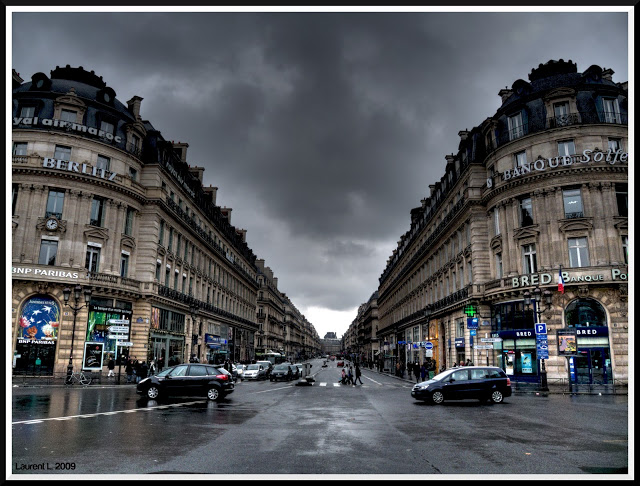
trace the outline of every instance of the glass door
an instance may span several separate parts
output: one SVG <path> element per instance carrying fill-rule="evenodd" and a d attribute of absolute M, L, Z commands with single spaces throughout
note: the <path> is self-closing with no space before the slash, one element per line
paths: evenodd
<path fill-rule="evenodd" d="M 580 350 L 574 360 L 576 372 L 576 379 L 578 384 L 607 384 L 612 382 L 612 371 L 610 361 L 609 348 L 587 348 L 589 349 Z"/>

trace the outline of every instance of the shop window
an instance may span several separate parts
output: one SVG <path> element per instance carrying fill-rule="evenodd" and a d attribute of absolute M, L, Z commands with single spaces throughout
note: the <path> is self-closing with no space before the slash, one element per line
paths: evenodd
<path fill-rule="evenodd" d="M 531 244 L 527 244 L 522 246 L 523 264 L 523 274 L 532 274 L 537 272 L 537 262 L 536 247 L 535 242 Z"/>
<path fill-rule="evenodd" d="M 29 145 L 25 142 L 15 142 L 13 145 L 12 155 L 17 156 L 23 156 L 27 155 L 27 145 Z"/>
<path fill-rule="evenodd" d="M 567 327 L 603 327 L 607 326 L 606 313 L 604 308 L 600 303 L 593 299 L 585 298 L 587 299 L 577 299 L 571 302 L 565 309 L 565 323 Z"/>
<path fill-rule="evenodd" d="M 49 191 L 46 209 L 45 218 L 53 216 L 59 219 L 62 219 L 62 214 L 64 202 L 64 197 L 65 193 L 63 191 L 55 189 L 48 190 Z"/>
<path fill-rule="evenodd" d="M 93 246 L 89 245 L 87 248 L 85 264 L 85 268 L 90 272 L 95 273 L 99 272 L 99 268 L 100 254 L 101 250 L 100 247 Z"/>
<path fill-rule="evenodd" d="M 584 267 L 589 266 L 589 259 L 587 243 L 587 237 L 581 237 L 579 238 L 568 238 L 569 253 L 570 267 L 574 268 L 577 267 Z"/>
<path fill-rule="evenodd" d="M 38 262 L 38 264 L 55 266 L 58 246 L 58 241 L 45 239 L 41 239 L 41 244 Z"/>
<path fill-rule="evenodd" d="M 579 218 L 584 217 L 583 206 L 580 189 L 564 189 L 563 192 L 563 196 L 565 216 L 566 219 Z"/>

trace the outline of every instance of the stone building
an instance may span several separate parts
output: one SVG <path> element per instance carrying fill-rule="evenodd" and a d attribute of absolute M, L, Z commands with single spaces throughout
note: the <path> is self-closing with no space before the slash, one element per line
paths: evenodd
<path fill-rule="evenodd" d="M 231 225 L 231 209 L 216 205 L 216 187 L 203 187 L 204 168 L 188 164 L 187 143 L 166 141 L 155 127 L 141 116 L 141 97 L 134 96 L 124 105 L 116 97 L 116 92 L 92 71 L 67 66 L 51 71 L 51 76 L 36 72 L 28 83 L 13 71 L 12 234 L 12 347 L 15 373 L 64 374 L 69 367 L 100 370 L 110 357 L 135 357 L 140 360 L 162 360 L 164 366 L 193 358 L 218 364 L 226 359 L 254 360 L 258 287 L 256 257 L 246 243 L 246 231 Z"/>
<path fill-rule="evenodd" d="M 501 104 L 496 113 L 474 128 L 459 131 L 460 142 L 456 153 L 446 156 L 445 175 L 430 187 L 430 194 L 411 213 L 411 228 L 402 236 L 380 278 L 378 305 L 382 341 L 389 367 L 431 354 L 439 369 L 463 361 L 502 366 L 515 383 L 569 383 L 581 386 L 626 384 L 628 379 L 628 154 L 627 83 L 614 83 L 612 70 L 593 65 L 580 74 L 572 61 L 551 61 L 532 70 L 527 81 L 519 79 L 511 87 L 500 90 Z M 560 292 L 559 276 L 565 284 Z"/>

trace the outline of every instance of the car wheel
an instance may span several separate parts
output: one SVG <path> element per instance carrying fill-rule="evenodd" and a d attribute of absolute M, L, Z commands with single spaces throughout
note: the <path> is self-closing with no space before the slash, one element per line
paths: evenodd
<path fill-rule="evenodd" d="M 439 404 L 443 403 L 444 399 L 444 397 L 441 391 L 434 391 L 431 395 L 431 402 L 435 404 Z"/>
<path fill-rule="evenodd" d="M 502 403 L 504 398 L 503 393 L 498 390 L 494 390 L 491 395 L 491 401 L 494 403 Z"/>
<path fill-rule="evenodd" d="M 147 390 L 146 394 L 148 399 L 156 399 L 159 395 L 159 389 L 155 386 L 150 386 Z"/>
<path fill-rule="evenodd" d="M 222 395 L 217 387 L 213 386 L 215 387 L 208 388 L 210 389 L 207 392 L 207 398 L 210 400 L 215 401 L 219 401 L 222 397 Z"/>

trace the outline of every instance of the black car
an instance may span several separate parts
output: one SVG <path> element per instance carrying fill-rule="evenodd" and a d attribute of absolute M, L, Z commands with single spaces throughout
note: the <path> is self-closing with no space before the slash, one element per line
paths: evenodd
<path fill-rule="evenodd" d="M 270 381 L 277 381 L 281 379 L 284 380 L 289 381 L 293 379 L 293 373 L 291 367 L 292 365 L 282 363 L 275 366 L 272 370 L 269 377 Z"/>
<path fill-rule="evenodd" d="M 205 396 L 210 400 L 218 401 L 234 391 L 234 382 L 231 374 L 220 366 L 192 363 L 194 364 L 182 364 L 168 368 L 155 375 L 141 380 L 137 385 L 137 393 L 143 395 L 149 399 L 155 399 L 166 396 Z"/>
<path fill-rule="evenodd" d="M 504 371 L 500 367 L 478 366 L 468 366 L 457 368 L 451 368 L 435 376 L 431 379 L 417 384 L 412 388 L 411 395 L 414 399 L 427 401 L 435 404 L 439 404 L 446 400 L 478 399 L 482 402 L 489 400 L 495 403 L 502 403 L 505 397 L 509 397 L 512 393 L 510 380 Z"/>

